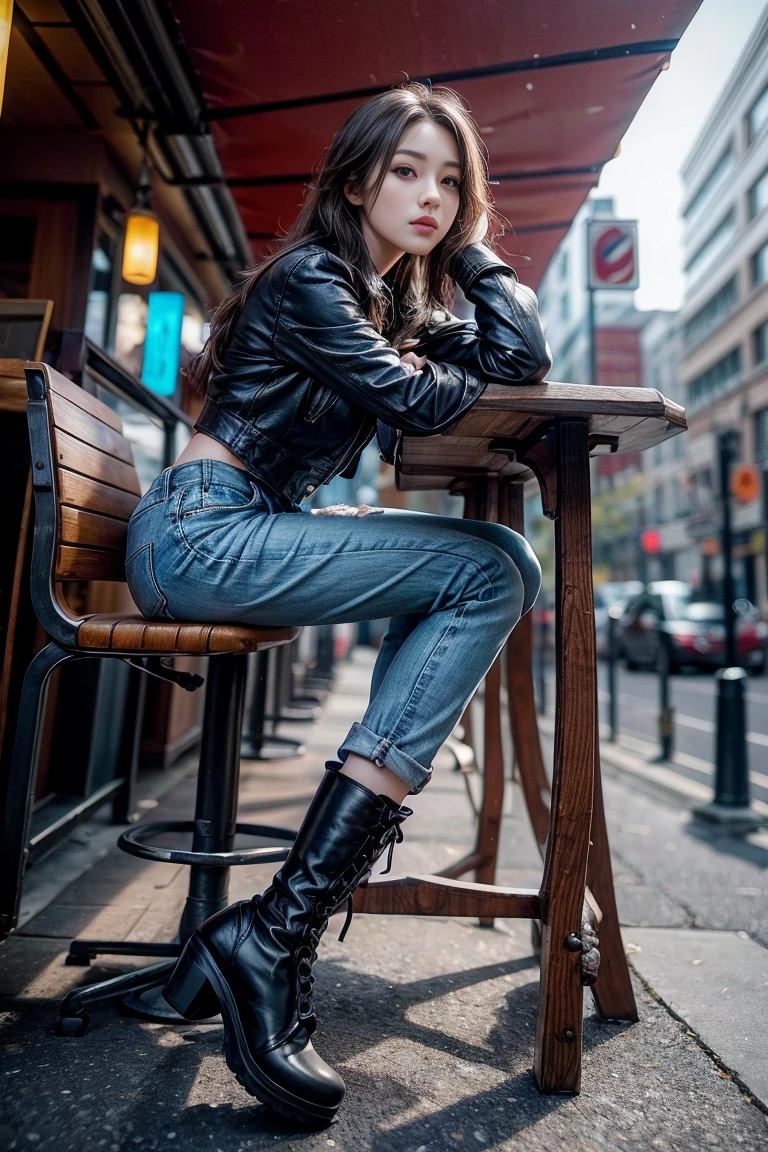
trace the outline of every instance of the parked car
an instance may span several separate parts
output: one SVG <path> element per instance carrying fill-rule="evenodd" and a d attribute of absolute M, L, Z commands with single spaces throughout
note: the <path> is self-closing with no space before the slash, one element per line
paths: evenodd
<path fill-rule="evenodd" d="M 629 601 L 643 592 L 644 584 L 637 580 L 625 581 L 607 582 L 594 588 L 595 621 L 596 631 L 597 653 L 598 658 L 606 658 L 608 654 L 608 631 L 609 609 L 614 609 L 623 611 Z"/>
<path fill-rule="evenodd" d="M 676 672 L 684 665 L 710 670 L 725 666 L 725 634 L 723 603 L 694 599 L 694 589 L 688 584 L 678 581 L 657 581 L 649 584 L 645 592 L 633 598 L 627 605 L 619 622 L 621 651 L 628 669 L 657 668 L 662 657 L 668 659 L 670 672 Z M 762 673 L 765 668 L 768 625 L 759 620 L 757 609 L 749 601 L 741 600 L 737 602 L 736 641 L 738 663 L 754 674 Z"/>

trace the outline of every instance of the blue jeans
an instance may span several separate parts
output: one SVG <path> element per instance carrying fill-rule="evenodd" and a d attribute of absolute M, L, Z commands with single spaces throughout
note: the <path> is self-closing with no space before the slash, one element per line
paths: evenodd
<path fill-rule="evenodd" d="M 539 564 L 525 538 L 501 525 L 393 510 L 361 517 L 319 516 L 298 510 L 286 512 L 241 469 L 205 459 L 173 467 L 160 474 L 136 508 L 129 524 L 126 570 L 130 591 L 144 616 L 184 621 L 234 622 L 257 626 L 298 626 L 392 618 L 374 669 L 369 705 L 361 722 L 353 724 L 337 754 L 342 761 L 352 751 L 392 770 L 416 793 L 429 781 L 433 757 L 451 731 L 518 620 L 534 603 L 540 587 Z"/>

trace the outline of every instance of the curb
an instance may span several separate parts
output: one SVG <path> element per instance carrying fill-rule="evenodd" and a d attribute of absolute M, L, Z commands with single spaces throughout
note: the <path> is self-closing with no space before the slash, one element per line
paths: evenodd
<path fill-rule="evenodd" d="M 620 736 L 620 743 L 613 743 L 602 737 L 600 743 L 600 756 L 602 762 L 665 793 L 688 807 L 709 803 L 712 799 L 712 789 L 679 773 L 675 768 L 676 763 L 683 767 L 690 767 L 714 773 L 714 764 L 680 753 L 671 761 L 656 763 L 650 758 L 656 754 L 656 746 L 637 739 Z M 550 715 L 538 717 L 541 735 L 554 736 L 554 720 Z M 768 815 L 768 804 L 758 800 L 752 800 L 753 809 L 762 815 Z"/>

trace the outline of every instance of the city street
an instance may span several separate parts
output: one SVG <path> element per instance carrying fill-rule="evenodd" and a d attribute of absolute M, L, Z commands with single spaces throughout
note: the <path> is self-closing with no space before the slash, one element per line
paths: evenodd
<path fill-rule="evenodd" d="M 223 1060 L 221 1022 L 155 1023 L 119 1012 L 113 1002 L 93 1006 L 85 1037 L 54 1037 L 57 1000 L 80 985 L 131 968 L 133 958 L 101 956 L 88 968 L 67 966 L 64 960 L 72 935 L 133 940 L 164 940 L 174 933 L 186 896 L 188 876 L 184 866 L 139 860 L 116 849 L 115 831 L 105 819 L 82 826 L 77 835 L 90 844 L 94 867 L 83 870 L 81 845 L 71 841 L 30 871 L 20 930 L 4 944 L 1 1081 L 6 1087 L 0 1106 L 0 1148 L 58 1152 L 103 1148 L 105 1152 L 267 1152 L 445 1152 L 449 1149 L 491 1149 L 495 1152 L 701 1152 L 765 1152 L 767 1145 L 768 1060 L 764 1057 L 767 920 L 763 883 L 768 837 L 741 841 L 690 820 L 688 809 L 667 795 L 639 791 L 633 778 L 606 770 L 604 785 L 619 913 L 641 1020 L 636 1024 L 600 1021 L 587 991 L 581 1095 L 540 1095 L 532 1073 L 539 976 L 528 921 L 498 919 L 491 929 L 470 918 L 355 915 L 347 938 L 339 943 L 340 914 L 322 938 L 316 970 L 320 1022 L 316 1048 L 345 1076 L 349 1094 L 336 1124 L 323 1131 L 299 1130 L 243 1091 Z M 317 723 L 281 724 L 281 734 L 306 742 L 306 755 L 275 763 L 244 760 L 239 801 L 240 816 L 296 826 L 331 752 L 366 705 L 375 651 L 359 647 L 339 666 L 336 684 Z M 473 842 L 475 827 L 462 775 L 442 752 L 429 787 L 413 801 L 404 841 L 395 850 L 394 870 L 401 875 L 422 875 L 461 859 Z M 501 816 L 498 882 L 518 888 L 538 886 L 542 867 L 520 790 L 511 787 Z M 174 785 L 146 810 L 145 820 L 186 818 L 195 800 L 195 755 Z M 229 899 L 244 899 L 266 886 L 274 865 L 233 868 Z M 543 737 L 544 758 L 551 764 L 553 740 Z"/>
<path fill-rule="evenodd" d="M 674 710 L 674 769 L 681 774 L 706 785 L 711 785 L 715 751 L 715 680 L 712 674 L 689 673 L 670 676 L 670 698 Z M 658 745 L 659 678 L 653 672 L 629 672 L 620 663 L 617 667 L 618 713 L 620 731 L 623 736 L 648 744 Z M 747 743 L 753 799 L 768 803 L 768 676 L 749 678 L 747 685 Z M 606 662 L 600 662 L 598 667 L 600 720 L 603 737 L 607 734 L 608 714 L 608 674 Z M 547 687 L 547 713 L 554 715 L 554 672 L 548 668 Z"/>

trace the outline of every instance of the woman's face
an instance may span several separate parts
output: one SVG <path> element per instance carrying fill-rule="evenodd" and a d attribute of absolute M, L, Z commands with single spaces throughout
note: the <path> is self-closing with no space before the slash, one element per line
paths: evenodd
<path fill-rule="evenodd" d="M 345 194 L 350 202 L 359 206 L 362 232 L 375 265 L 382 276 L 405 253 L 425 256 L 445 237 L 456 217 L 460 203 L 459 187 L 462 177 L 459 150 L 455 138 L 446 128 L 431 121 L 422 121 L 413 126 L 402 135 L 375 202 L 371 200 L 370 181 L 362 193 L 355 193 L 351 184 L 346 185 Z"/>

